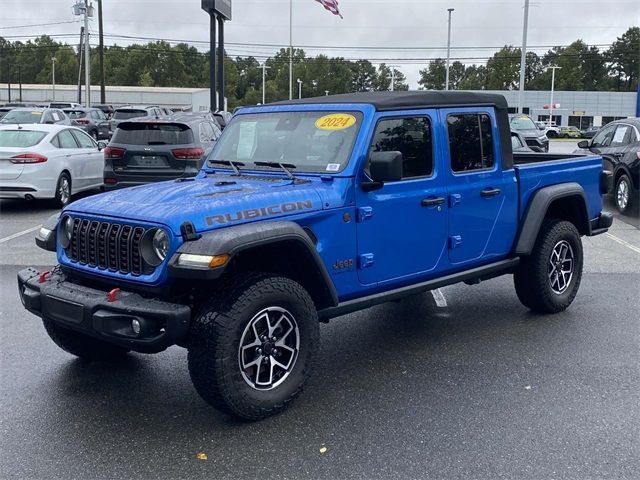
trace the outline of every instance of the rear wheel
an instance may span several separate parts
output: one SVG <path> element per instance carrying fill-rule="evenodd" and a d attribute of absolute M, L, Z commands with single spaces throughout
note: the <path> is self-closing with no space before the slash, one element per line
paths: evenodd
<path fill-rule="evenodd" d="M 69 176 L 66 172 L 60 174 L 56 187 L 55 197 L 55 201 L 58 206 L 62 208 L 69 204 L 71 200 L 71 180 Z"/>
<path fill-rule="evenodd" d="M 520 265 L 514 275 L 514 281 L 516 292 L 522 304 L 534 311 L 544 313 L 556 313 L 564 310 L 571 304 L 577 293 L 581 280 L 583 261 L 583 250 L 579 233 L 574 225 L 570 222 L 558 220 L 544 220 L 531 254 L 527 257 L 523 258 Z"/>
<path fill-rule="evenodd" d="M 128 350 L 118 347 L 86 335 L 62 327 L 47 318 L 43 318 L 43 324 L 49 336 L 60 348 L 69 353 L 83 359 L 93 361 L 115 361 L 123 359 Z"/>
<path fill-rule="evenodd" d="M 617 209 L 624 214 L 628 213 L 633 207 L 632 185 L 629 177 L 626 174 L 622 174 L 617 181 L 614 194 L 614 198 Z"/>
<path fill-rule="evenodd" d="M 319 342 L 319 324 L 314 304 L 306 290 L 296 282 L 287 278 L 258 274 L 245 274 L 235 278 L 204 307 L 192 325 L 188 349 L 188 367 L 194 386 L 203 399 L 218 409 L 251 420 L 261 419 L 285 410 L 301 392 L 310 375 L 317 357 Z"/>

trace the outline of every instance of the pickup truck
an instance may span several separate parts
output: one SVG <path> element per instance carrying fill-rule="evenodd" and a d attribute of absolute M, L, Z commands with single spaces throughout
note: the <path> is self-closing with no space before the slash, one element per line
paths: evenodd
<path fill-rule="evenodd" d="M 516 294 L 524 306 L 540 314 L 562 312 L 572 303 L 580 285 L 583 266 L 582 237 L 606 233 L 613 216 L 600 210 L 608 179 L 598 155 L 513 154 L 506 100 L 499 95 L 458 92 L 381 92 L 331 96 L 243 108 L 236 113 L 197 176 L 110 192 L 77 201 L 49 219 L 36 236 L 38 246 L 57 253 L 58 265 L 47 273 L 28 268 L 18 273 L 19 294 L 26 309 L 42 318 L 46 331 L 58 346 L 70 353 L 88 360 L 117 360 L 129 351 L 155 353 L 175 344 L 188 349 L 188 369 L 196 391 L 214 407 L 247 419 L 260 419 L 284 410 L 301 391 L 319 358 L 319 323 L 348 313 L 459 282 L 473 285 L 500 275 L 513 275 Z"/>

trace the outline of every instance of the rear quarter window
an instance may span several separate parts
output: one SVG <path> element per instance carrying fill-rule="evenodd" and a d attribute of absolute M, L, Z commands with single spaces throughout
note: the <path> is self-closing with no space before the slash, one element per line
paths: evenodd
<path fill-rule="evenodd" d="M 112 139 L 112 143 L 132 145 L 179 145 L 194 143 L 194 137 L 191 128 L 183 124 L 134 123 L 126 123 L 121 125 L 116 131 Z"/>
<path fill-rule="evenodd" d="M 124 120 L 139 117 L 143 117 L 148 115 L 147 110 L 133 110 L 129 109 L 127 110 L 118 110 L 114 113 L 113 118 L 119 120 Z"/>

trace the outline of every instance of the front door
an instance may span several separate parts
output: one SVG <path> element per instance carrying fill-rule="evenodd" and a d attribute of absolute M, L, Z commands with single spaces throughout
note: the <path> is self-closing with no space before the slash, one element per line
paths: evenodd
<path fill-rule="evenodd" d="M 517 186 L 513 169 L 505 171 L 501 168 L 500 138 L 493 112 L 473 109 L 440 110 L 440 124 L 446 128 L 447 148 L 447 175 L 449 214 L 449 258 L 452 268 L 466 264 L 478 264 L 507 255 L 511 248 L 517 225 Z"/>
<path fill-rule="evenodd" d="M 446 258 L 447 218 L 447 207 L 445 201 L 445 187 L 437 163 L 437 143 L 434 138 L 432 129 L 436 118 L 434 109 L 408 112 L 401 115 L 379 114 L 369 151 L 400 151 L 403 155 L 403 178 L 399 181 L 385 183 L 381 189 L 368 193 L 357 187 L 357 212 L 358 276 L 361 283 L 372 284 L 384 282 L 399 283 L 412 277 L 424 276 L 439 269 L 442 258 Z M 368 169 L 366 165 L 361 179 L 367 180 Z"/>

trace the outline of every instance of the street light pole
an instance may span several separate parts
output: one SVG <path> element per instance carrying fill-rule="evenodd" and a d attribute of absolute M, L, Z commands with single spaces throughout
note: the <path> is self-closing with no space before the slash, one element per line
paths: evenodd
<path fill-rule="evenodd" d="M 446 72 L 445 86 L 445 90 L 449 90 L 450 66 L 450 54 L 451 32 L 451 24 L 452 12 L 456 9 L 452 8 L 448 8 L 448 28 L 447 49 Z"/>
<path fill-rule="evenodd" d="M 523 36 L 521 52 L 520 79 L 519 77 L 518 111 L 518 113 L 523 113 L 523 99 L 525 79 L 526 57 L 527 34 L 528 28 L 529 4 L 529 0 L 525 0 L 524 13 Z"/>
<path fill-rule="evenodd" d="M 289 18 L 290 22 L 289 51 L 289 99 L 291 100 L 293 97 L 293 51 L 292 32 L 293 10 L 293 0 L 290 0 Z"/>
<path fill-rule="evenodd" d="M 52 101 L 55 101 L 55 64 L 57 60 L 56 57 L 51 57 L 52 65 Z"/>
<path fill-rule="evenodd" d="M 91 105 L 90 100 L 90 55 L 89 32 L 88 24 L 89 18 L 89 0 L 85 0 L 84 22 L 85 32 L 85 100 L 86 106 L 88 109 Z"/>
<path fill-rule="evenodd" d="M 271 68 L 266 65 L 266 60 L 262 65 L 262 104 L 266 104 L 266 70 Z"/>
<path fill-rule="evenodd" d="M 302 97 L 302 86 L 303 82 L 299 78 L 297 79 L 298 87 L 299 99 L 303 98 Z"/>
<path fill-rule="evenodd" d="M 550 101 L 550 105 L 549 126 L 553 125 L 552 124 L 553 118 L 553 113 L 554 103 L 553 105 L 554 97 L 555 72 L 556 69 L 560 69 L 562 67 L 555 66 L 551 66 L 546 69 L 551 69 L 552 71 L 551 93 Z"/>

